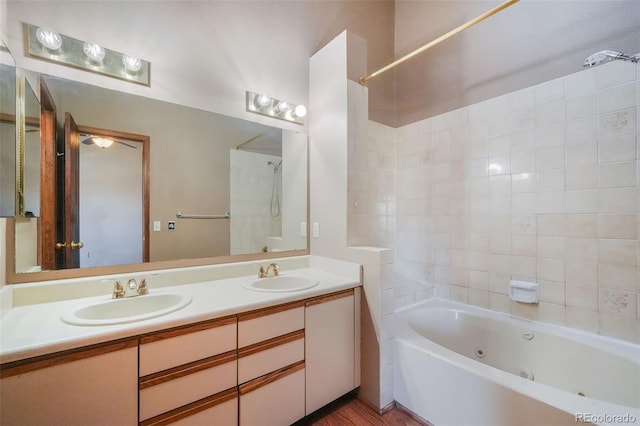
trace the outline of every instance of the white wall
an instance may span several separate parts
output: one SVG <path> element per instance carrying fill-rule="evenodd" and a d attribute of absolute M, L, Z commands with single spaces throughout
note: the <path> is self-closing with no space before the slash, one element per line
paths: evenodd
<path fill-rule="evenodd" d="M 282 138 L 282 189 L 281 193 L 282 211 L 282 239 L 273 247 L 280 250 L 307 248 L 307 237 L 301 234 L 301 226 L 307 226 L 308 215 L 307 211 L 308 203 L 303 202 L 307 199 L 307 189 L 308 163 L 302 159 L 307 158 L 308 148 L 308 138 L 304 134 L 284 131 Z"/>

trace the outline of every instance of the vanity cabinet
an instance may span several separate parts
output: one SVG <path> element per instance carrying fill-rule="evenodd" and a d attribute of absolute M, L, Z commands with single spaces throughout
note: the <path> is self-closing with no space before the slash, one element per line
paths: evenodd
<path fill-rule="evenodd" d="M 239 415 L 239 424 L 243 426 L 276 425 L 289 425 L 305 416 L 305 401 L 304 397 L 305 385 L 305 314 L 304 301 L 300 301 L 238 315 L 238 349 Z"/>
<path fill-rule="evenodd" d="M 0 422 L 3 426 L 46 425 L 136 425 L 138 418 L 138 396 L 137 383 L 138 359 L 138 337 L 97 345 L 4 364 L 0 372 Z"/>
<path fill-rule="evenodd" d="M 356 305 L 358 301 L 354 289 L 344 291 L 310 299 L 305 302 L 306 322 L 305 326 L 306 366 L 306 415 L 311 413 L 354 389 L 359 385 L 356 370 L 360 366 L 356 364 L 357 346 L 357 317 L 359 310 Z"/>
<path fill-rule="evenodd" d="M 174 424 L 237 424 L 237 323 L 235 315 L 228 317 L 144 335 L 140 336 L 139 360 L 139 372 L 140 424 L 144 426 Z"/>
<path fill-rule="evenodd" d="M 147 426 L 174 425 L 187 426 L 213 425 L 270 426 L 289 425 L 359 386 L 358 337 L 359 289 L 350 289 L 321 296 L 109 342 L 0 365 L 0 422 L 3 426 L 24 425 L 136 425 Z"/>

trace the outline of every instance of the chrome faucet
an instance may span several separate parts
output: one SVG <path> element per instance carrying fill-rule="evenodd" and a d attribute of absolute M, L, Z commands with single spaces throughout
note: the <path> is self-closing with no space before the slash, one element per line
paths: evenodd
<path fill-rule="evenodd" d="M 272 263 L 267 266 L 266 271 L 263 266 L 261 266 L 258 274 L 258 278 L 261 278 L 274 277 L 279 275 L 279 267 L 276 263 Z"/>

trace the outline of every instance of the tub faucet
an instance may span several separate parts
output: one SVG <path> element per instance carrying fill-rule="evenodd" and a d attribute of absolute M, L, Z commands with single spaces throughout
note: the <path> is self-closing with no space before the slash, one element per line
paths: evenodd
<path fill-rule="evenodd" d="M 270 263 L 266 269 L 266 270 L 261 266 L 258 274 L 258 278 L 274 277 L 279 275 L 279 266 L 275 263 Z"/>

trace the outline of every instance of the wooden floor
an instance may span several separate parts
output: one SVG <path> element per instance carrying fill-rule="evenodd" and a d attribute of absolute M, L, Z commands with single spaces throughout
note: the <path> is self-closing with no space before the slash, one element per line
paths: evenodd
<path fill-rule="evenodd" d="M 321 409 L 300 421 L 295 424 L 295 426 L 306 426 L 310 425 L 317 426 L 393 426 L 397 425 L 402 426 L 424 426 L 425 424 L 415 419 L 405 412 L 395 407 L 381 415 L 366 404 L 352 395 L 348 395 Z"/>

